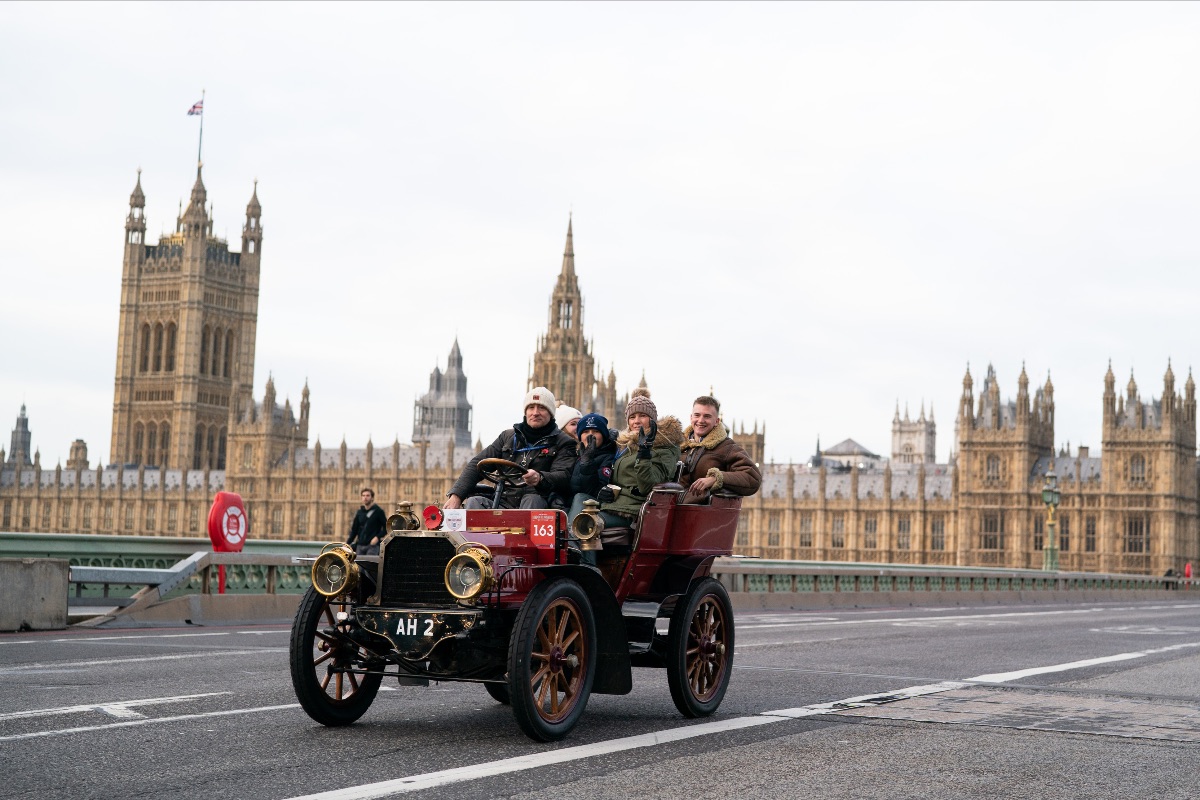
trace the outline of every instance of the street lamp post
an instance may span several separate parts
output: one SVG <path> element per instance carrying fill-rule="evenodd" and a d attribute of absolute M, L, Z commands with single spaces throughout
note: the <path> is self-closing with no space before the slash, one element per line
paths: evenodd
<path fill-rule="evenodd" d="M 1043 571 L 1059 571 L 1059 555 L 1056 534 L 1056 509 L 1060 501 L 1060 492 L 1057 487 L 1057 477 L 1052 467 L 1047 472 L 1045 476 L 1046 481 L 1042 490 L 1042 498 L 1047 510 L 1046 525 L 1047 530 L 1043 550 Z"/>

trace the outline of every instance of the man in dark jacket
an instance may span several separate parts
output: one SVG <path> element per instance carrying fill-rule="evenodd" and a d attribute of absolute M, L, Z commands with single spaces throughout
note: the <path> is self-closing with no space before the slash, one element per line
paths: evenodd
<path fill-rule="evenodd" d="M 761 471 L 741 446 L 734 441 L 719 417 L 719 402 L 711 396 L 700 396 L 694 402 L 690 425 L 684 432 L 684 441 L 681 445 L 681 458 L 684 466 L 679 482 L 688 489 L 684 502 L 693 503 L 702 502 L 713 492 L 723 490 L 742 496 L 752 495 L 761 487 Z"/>
<path fill-rule="evenodd" d="M 369 488 L 364 488 L 361 493 L 362 507 L 358 510 L 352 523 L 347 543 L 355 548 L 358 555 L 378 555 L 380 541 L 386 534 L 386 515 L 380 507 L 374 503 L 374 491 Z"/>
<path fill-rule="evenodd" d="M 580 442 L 580 455 L 572 473 L 570 486 L 573 499 L 568 515 L 569 524 L 582 511 L 583 503 L 588 499 L 596 499 L 601 489 L 611 482 L 613 472 L 612 465 L 616 458 L 617 446 L 608 427 L 608 420 L 600 414 L 590 413 L 579 419 L 577 426 Z"/>
<path fill-rule="evenodd" d="M 508 484 L 501 498 L 501 508 L 545 509 L 551 507 L 551 495 L 569 496 L 570 478 L 576 455 L 576 442 L 557 427 L 554 417 L 556 402 L 552 393 L 544 387 L 536 387 L 525 396 L 524 419 L 499 435 L 495 441 L 470 460 L 449 493 L 444 508 L 452 509 L 465 507 L 469 509 L 491 508 L 492 497 L 475 494 L 477 484 L 483 477 L 478 467 L 479 460 L 489 458 L 500 458 L 514 462 L 525 470 L 517 484 Z"/>

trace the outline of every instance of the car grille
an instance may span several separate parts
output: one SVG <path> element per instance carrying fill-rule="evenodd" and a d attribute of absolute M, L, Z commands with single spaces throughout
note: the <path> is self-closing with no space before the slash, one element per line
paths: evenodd
<path fill-rule="evenodd" d="M 455 545 L 441 537 L 414 537 L 396 536 L 385 547 L 381 601 L 384 605 L 418 603 L 455 603 L 454 599 L 445 586 L 444 573 L 447 564 L 455 554 Z"/>

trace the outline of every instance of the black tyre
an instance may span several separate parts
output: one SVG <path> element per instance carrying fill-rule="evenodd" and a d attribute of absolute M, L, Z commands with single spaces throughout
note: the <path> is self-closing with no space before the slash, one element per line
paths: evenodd
<path fill-rule="evenodd" d="M 585 709 L 594 679 L 596 655 L 596 634 L 592 609 L 584 592 L 575 581 L 563 578 L 544 581 L 531 590 L 517 617 L 509 645 L 509 693 L 515 718 L 522 731 L 536 741 L 554 741 L 565 737 L 575 725 Z"/>
<path fill-rule="evenodd" d="M 345 670 L 363 667 L 367 653 L 346 636 L 340 635 L 338 631 L 348 630 L 349 625 L 336 619 L 339 611 L 351 612 L 351 605 L 340 599 L 330 600 L 310 587 L 302 599 L 292 629 L 290 643 L 290 666 L 294 690 L 302 707 L 312 719 L 326 726 L 344 726 L 355 722 L 367 711 L 378 692 L 382 678 L 381 674 L 358 674 Z"/>
<path fill-rule="evenodd" d="M 722 702 L 731 675 L 734 649 L 734 631 L 732 607 L 726 590 L 719 582 L 710 577 L 699 582 L 680 600 L 669 624 L 667 667 L 669 688 L 675 705 L 684 716 L 694 718 L 713 714 Z"/>
<path fill-rule="evenodd" d="M 511 705 L 511 697 L 508 685 L 505 684 L 488 683 L 484 685 L 487 692 L 493 699 L 502 704 L 507 705 Z"/>

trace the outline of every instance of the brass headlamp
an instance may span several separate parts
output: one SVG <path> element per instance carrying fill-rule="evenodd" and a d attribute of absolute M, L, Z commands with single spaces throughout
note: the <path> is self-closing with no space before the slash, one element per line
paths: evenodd
<path fill-rule="evenodd" d="M 387 524 L 389 532 L 393 533 L 408 530 L 420 530 L 422 526 L 421 520 L 413 511 L 413 504 L 409 501 L 402 501 L 397 504 L 397 511 L 388 517 Z"/>
<path fill-rule="evenodd" d="M 452 596 L 459 600 L 469 601 L 492 588 L 495 582 L 492 555 L 486 546 L 478 543 L 467 542 L 459 546 L 457 554 L 447 563 L 444 575 L 445 585 Z"/>
<path fill-rule="evenodd" d="M 359 580 L 359 567 L 355 562 L 356 555 L 354 549 L 344 543 L 339 542 L 326 545 L 314 562 L 311 571 L 312 584 L 316 591 L 327 597 L 333 597 L 351 592 L 357 587 Z"/>
<path fill-rule="evenodd" d="M 596 499 L 589 499 L 584 502 L 582 511 L 574 520 L 572 524 L 572 532 L 575 538 L 580 541 L 580 548 L 586 551 L 602 549 L 599 535 L 605 526 L 599 510 L 600 504 Z"/>

